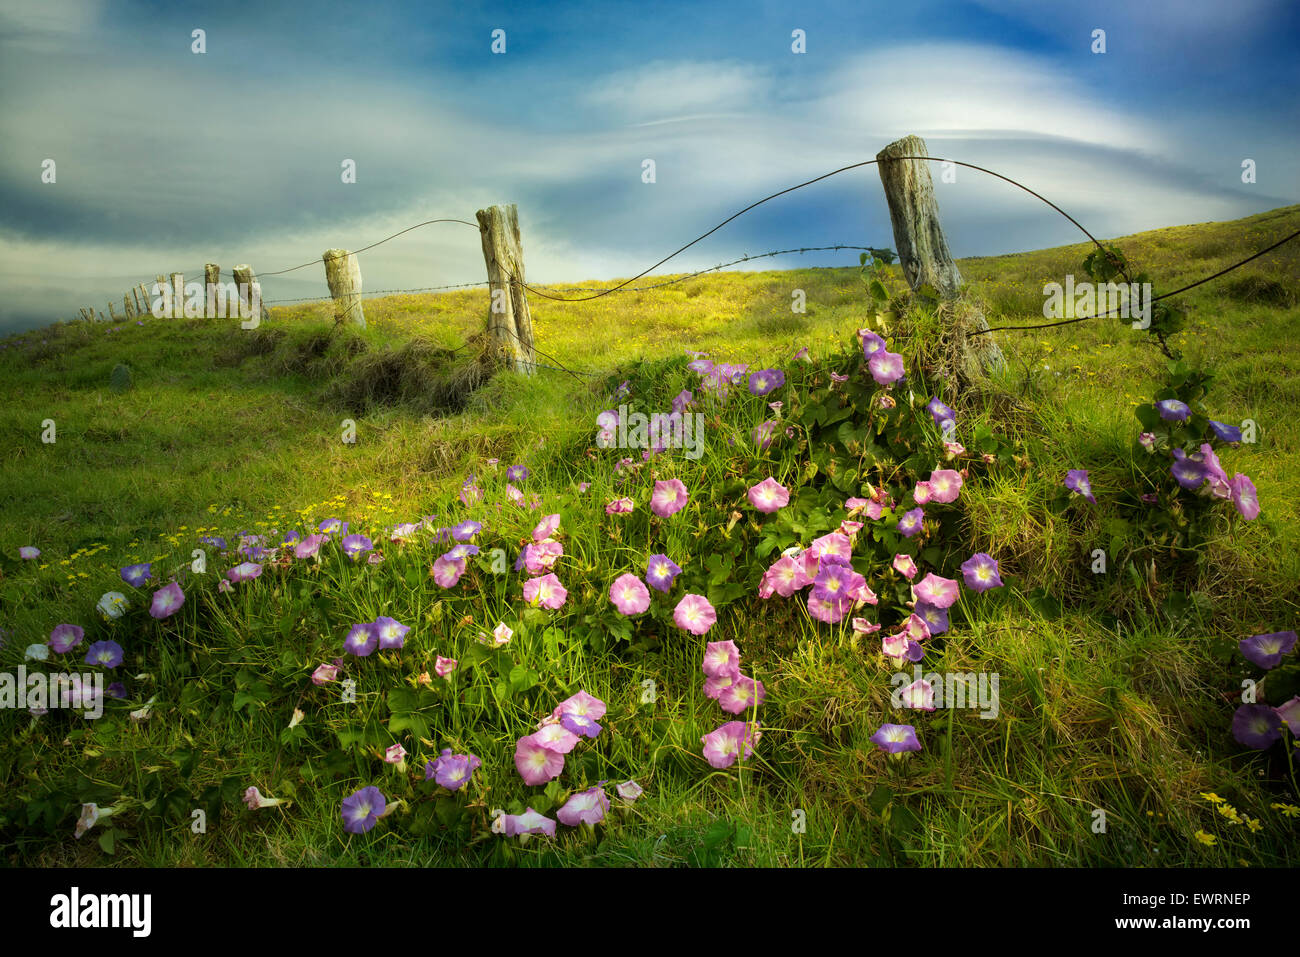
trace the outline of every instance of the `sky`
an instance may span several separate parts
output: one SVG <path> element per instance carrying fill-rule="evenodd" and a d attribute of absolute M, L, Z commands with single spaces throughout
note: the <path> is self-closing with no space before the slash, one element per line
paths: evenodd
<path fill-rule="evenodd" d="M 425 219 L 464 219 L 492 203 L 517 203 L 528 282 L 538 284 L 633 276 L 737 211 L 766 195 L 874 155 L 901 135 L 920 135 L 931 154 L 985 166 L 1034 188 L 1103 238 L 1162 226 L 1232 219 L 1300 201 L 1300 5 L 1288 0 L 1101 0 L 1071 4 L 1051 0 L 722 2 L 334 3 L 6 0 L 0 8 L 0 333 L 34 328 L 120 298 L 134 283 L 176 271 L 200 279 L 202 263 L 249 263 L 261 274 L 316 260 L 327 247 L 358 249 Z M 866 166 L 790 193 L 747 213 L 655 271 L 680 273 L 775 249 L 841 244 L 895 247 L 878 173 Z M 936 195 L 953 255 L 993 255 L 1078 242 L 1078 230 L 1045 205 L 994 178 L 963 168 L 947 183 L 935 168 Z M 428 225 L 359 255 L 364 290 L 428 287 L 486 279 L 479 237 L 467 225 Z M 320 263 L 263 281 L 266 300 L 328 295 Z M 750 268 L 855 265 L 857 253 L 836 251 L 762 259 Z M 1256 183 L 1241 182 L 1244 159 L 1255 161 Z M 345 160 L 355 162 L 355 183 L 342 182 Z M 194 53 L 194 30 L 203 30 L 206 52 Z M 496 30 L 504 31 L 504 53 L 491 50 Z M 805 53 L 793 52 L 795 30 L 803 30 Z M 1105 31 L 1105 53 L 1093 52 L 1098 29 Z M 644 161 L 654 160 L 654 182 L 645 182 Z"/>

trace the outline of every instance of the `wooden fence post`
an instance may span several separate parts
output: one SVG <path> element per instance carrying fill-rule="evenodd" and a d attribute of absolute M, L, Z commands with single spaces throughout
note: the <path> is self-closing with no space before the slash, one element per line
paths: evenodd
<path fill-rule="evenodd" d="M 892 228 L 902 270 L 913 292 L 928 284 L 944 300 L 957 300 L 964 281 L 952 259 L 940 222 L 928 160 L 897 160 L 901 156 L 929 156 L 926 144 L 920 137 L 909 135 L 889 145 L 877 154 L 879 173 L 889 206 Z M 968 381 L 1004 368 L 1005 360 L 991 333 L 969 336 L 963 322 L 956 330 L 963 368 L 960 373 Z M 989 326 L 981 311 L 970 308 L 970 331 L 988 330 Z"/>
<path fill-rule="evenodd" d="M 204 317 L 209 318 L 216 318 L 215 287 L 220 281 L 220 272 L 218 264 L 206 263 L 204 267 L 205 282 L 204 287 Z"/>
<path fill-rule="evenodd" d="M 366 325 L 361 299 L 362 279 L 356 255 L 344 249 L 333 248 L 325 251 L 322 256 L 328 285 L 334 304 L 334 315 L 337 323 L 350 319 L 357 327 L 365 329 Z"/>
<path fill-rule="evenodd" d="M 237 301 L 241 304 L 240 315 L 251 308 L 250 295 L 255 290 L 259 303 L 261 302 L 261 290 L 260 283 L 249 264 L 240 264 L 232 267 L 232 274 L 234 281 L 239 289 Z M 270 317 L 265 305 L 261 305 L 258 320 Z"/>
<path fill-rule="evenodd" d="M 130 320 L 135 318 L 135 312 L 131 302 L 130 297 L 125 294 L 124 293 L 123 298 L 124 311 L 126 319 Z"/>
<path fill-rule="evenodd" d="M 534 344 L 530 312 L 524 287 L 525 275 L 516 204 L 492 206 L 477 212 L 490 289 L 490 304 L 487 325 L 488 334 L 516 371 L 531 375 L 535 365 Z"/>

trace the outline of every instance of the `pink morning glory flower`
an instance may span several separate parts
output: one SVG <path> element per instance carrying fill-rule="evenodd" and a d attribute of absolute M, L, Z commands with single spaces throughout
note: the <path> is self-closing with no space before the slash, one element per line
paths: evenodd
<path fill-rule="evenodd" d="M 1293 736 L 1300 736 L 1300 696 L 1294 696 L 1274 709 L 1277 714 L 1289 728 Z"/>
<path fill-rule="evenodd" d="M 386 749 L 383 760 L 386 763 L 397 765 L 403 763 L 407 754 L 405 748 L 399 743 L 395 743 Z"/>
<path fill-rule="evenodd" d="M 243 583 L 260 577 L 263 565 L 251 562 L 244 562 L 229 569 L 226 573 L 226 577 L 233 583 Z"/>
<path fill-rule="evenodd" d="M 645 580 L 648 585 L 666 594 L 671 589 L 676 576 L 681 573 L 681 568 L 664 554 L 651 555 L 648 561 Z"/>
<path fill-rule="evenodd" d="M 492 643 L 494 647 L 502 647 L 508 644 L 513 636 L 513 630 L 503 622 L 499 622 L 492 632 Z"/>
<path fill-rule="evenodd" d="M 97 665 L 111 669 L 115 669 L 122 663 L 124 656 L 123 648 L 116 642 L 109 640 L 102 640 L 92 644 L 88 647 L 85 659 L 85 664 Z"/>
<path fill-rule="evenodd" d="M 818 556 L 822 564 L 832 563 L 833 564 L 848 565 L 852 556 L 852 541 L 848 536 L 837 531 L 829 533 L 814 540 L 811 544 L 809 551 Z"/>
<path fill-rule="evenodd" d="M 754 444 L 759 450 L 764 451 L 770 447 L 773 441 L 779 422 L 776 419 L 764 421 L 752 431 L 752 439 Z"/>
<path fill-rule="evenodd" d="M 873 624 L 864 618 L 856 617 L 852 619 L 851 624 L 853 631 L 860 634 L 871 634 L 880 631 L 882 626 L 877 623 Z"/>
<path fill-rule="evenodd" d="M 154 593 L 151 604 L 150 615 L 159 620 L 169 617 L 179 610 L 184 602 L 185 596 L 178 582 L 173 582 Z"/>
<path fill-rule="evenodd" d="M 1079 469 L 1068 470 L 1064 483 L 1066 488 L 1088 500 L 1091 504 L 1096 504 L 1096 500 L 1092 491 L 1087 470 Z"/>
<path fill-rule="evenodd" d="M 318 686 L 322 686 L 327 683 L 336 680 L 340 671 L 339 667 L 335 665 L 326 663 L 318 666 L 313 673 L 311 679 L 313 683 Z"/>
<path fill-rule="evenodd" d="M 344 641 L 344 651 L 359 657 L 369 656 L 376 648 L 379 640 L 373 623 L 355 623 L 351 628 Z"/>
<path fill-rule="evenodd" d="M 624 497 L 620 498 L 616 498 L 605 506 L 605 510 L 606 514 L 623 514 L 631 512 L 634 507 L 634 501 L 629 497 Z"/>
<path fill-rule="evenodd" d="M 1260 514 L 1260 510 L 1255 487 L 1249 478 L 1241 473 L 1236 473 L 1229 484 L 1231 498 L 1235 506 L 1245 520 L 1252 520 Z"/>
<path fill-rule="evenodd" d="M 556 813 L 557 820 L 566 826 L 577 827 L 581 822 L 592 826 L 601 822 L 609 809 L 610 803 L 602 787 L 597 786 L 580 792 L 575 792 Z"/>
<path fill-rule="evenodd" d="M 696 594 L 686 594 L 676 605 L 673 615 L 675 624 L 680 628 L 696 635 L 704 635 L 716 621 L 716 611 L 706 597 Z"/>
<path fill-rule="evenodd" d="M 896 530 L 905 537 L 912 537 L 922 529 L 924 513 L 920 506 L 904 513 L 900 518 L 896 526 Z"/>
<path fill-rule="evenodd" d="M 36 560 L 41 554 L 40 550 L 33 546 L 23 546 L 18 549 L 20 558 L 24 560 Z"/>
<path fill-rule="evenodd" d="M 615 790 L 620 798 L 629 803 L 633 802 L 644 793 L 644 789 L 633 780 L 629 780 L 616 786 Z"/>
<path fill-rule="evenodd" d="M 433 576 L 436 584 L 443 588 L 450 588 L 456 586 L 466 569 L 466 564 L 464 560 L 452 558 L 445 554 L 434 561 L 432 568 Z"/>
<path fill-rule="evenodd" d="M 724 691 L 739 678 L 738 668 L 736 675 L 726 674 L 714 677 L 706 677 L 704 684 L 704 692 L 707 697 L 713 700 L 718 700 Z"/>
<path fill-rule="evenodd" d="M 322 534 L 312 534 L 303 539 L 294 546 L 294 553 L 297 558 L 302 559 L 317 556 L 322 545 L 329 540 L 329 536 Z"/>
<path fill-rule="evenodd" d="M 611 601 L 622 615 L 633 615 L 642 613 L 649 607 L 650 601 L 649 591 L 644 583 L 633 574 L 625 573 L 614 582 L 610 589 L 609 596 Z"/>
<path fill-rule="evenodd" d="M 654 514 L 662 518 L 669 517 L 683 508 L 689 500 L 689 495 L 683 483 L 677 479 L 656 481 L 651 500 L 651 509 Z"/>
<path fill-rule="evenodd" d="M 920 583 L 913 586 L 913 594 L 915 599 L 927 602 L 937 607 L 947 609 L 958 600 L 959 593 L 959 586 L 956 581 L 938 576 L 929 572 Z"/>
<path fill-rule="evenodd" d="M 849 566 L 822 561 L 817 577 L 813 581 L 812 597 L 825 601 L 834 602 L 853 596 L 865 582 L 862 576 Z"/>
<path fill-rule="evenodd" d="M 750 502 L 757 511 L 764 513 L 774 513 L 789 503 L 789 490 L 769 476 L 749 489 L 747 494 Z"/>
<path fill-rule="evenodd" d="M 729 686 L 723 689 L 718 699 L 720 707 L 725 711 L 732 714 L 740 714 L 751 707 L 763 704 L 766 694 L 762 682 L 739 674 Z"/>
<path fill-rule="evenodd" d="M 483 496 L 483 491 L 476 485 L 470 484 L 464 486 L 458 496 L 461 503 L 468 506 L 482 500 Z"/>
<path fill-rule="evenodd" d="M 913 493 L 913 498 L 916 504 L 921 505 L 928 504 L 932 498 L 932 490 L 929 481 L 923 480 L 916 483 Z"/>
<path fill-rule="evenodd" d="M 807 598 L 806 604 L 811 617 L 824 623 L 835 624 L 839 622 L 852 610 L 854 599 L 847 596 L 841 599 L 830 601 L 818 598 L 810 593 Z"/>
<path fill-rule="evenodd" d="M 905 372 L 902 356 L 885 350 L 881 350 L 872 355 L 868 363 L 868 367 L 874 380 L 881 385 L 886 385 L 896 382 L 904 376 Z"/>
<path fill-rule="evenodd" d="M 426 780 L 434 780 L 438 785 L 451 791 L 456 791 L 468 783 L 473 772 L 481 766 L 481 760 L 473 754 L 453 754 L 450 748 L 444 748 L 438 758 L 426 763 Z"/>
<path fill-rule="evenodd" d="M 681 414 L 692 405 L 693 395 L 691 391 L 687 390 L 682 390 L 672 401 L 672 408 L 674 413 Z"/>
<path fill-rule="evenodd" d="M 720 769 L 730 767 L 738 758 L 743 761 L 752 755 L 753 747 L 762 733 L 757 730 L 757 724 L 738 721 L 731 721 L 722 725 L 710 733 L 702 736 L 703 755 L 712 767 Z"/>
<path fill-rule="evenodd" d="M 143 563 L 120 568 L 120 575 L 124 581 L 134 587 L 139 588 L 152 577 L 151 570 L 151 563 Z"/>
<path fill-rule="evenodd" d="M 381 617 L 375 620 L 372 625 L 376 633 L 378 641 L 378 648 L 382 650 L 399 649 L 403 647 L 405 635 L 410 631 L 409 626 L 404 625 L 389 617 Z"/>
<path fill-rule="evenodd" d="M 386 809 L 386 798 L 375 786 L 369 786 L 358 790 L 343 800 L 341 808 L 345 832 L 357 834 L 365 833 L 373 828 L 379 817 L 383 815 Z"/>
<path fill-rule="evenodd" d="M 515 755 L 516 768 L 526 784 L 532 786 L 544 784 L 559 776 L 563 769 L 565 761 L 564 755 L 540 742 L 535 734 L 518 739 Z"/>
<path fill-rule="evenodd" d="M 882 638 L 882 654 L 898 663 L 907 660 L 913 662 L 919 662 L 924 656 L 924 652 L 920 644 L 909 636 L 907 631 L 901 631 L 891 635 L 887 635 Z"/>
<path fill-rule="evenodd" d="M 916 736 L 915 728 L 911 725 L 902 725 L 885 723 L 874 735 L 868 738 L 882 750 L 890 754 L 921 750 L 921 746 Z"/>
<path fill-rule="evenodd" d="M 578 743 L 578 736 L 566 728 L 562 722 L 545 724 L 531 736 L 539 745 L 560 754 L 569 754 Z"/>
<path fill-rule="evenodd" d="M 740 659 L 739 650 L 734 641 L 727 640 L 707 643 L 702 665 L 702 672 L 709 677 L 729 676 L 733 678 L 738 677 Z"/>
<path fill-rule="evenodd" d="M 797 591 L 809 584 L 809 580 L 805 574 L 803 564 L 792 556 L 783 556 L 774 563 L 764 574 L 764 583 L 768 585 L 783 598 L 789 598 Z"/>
<path fill-rule="evenodd" d="M 963 483 L 960 472 L 949 469 L 933 470 L 929 480 L 932 501 L 942 504 L 946 504 L 956 501 Z"/>
<path fill-rule="evenodd" d="M 532 835 L 539 835 L 554 838 L 556 826 L 555 821 L 540 814 L 529 806 L 524 813 L 519 815 L 503 815 L 503 832 L 506 836 L 513 837 L 517 836 L 522 838 Z"/>
<path fill-rule="evenodd" d="M 935 711 L 934 698 L 934 690 L 931 683 L 923 679 L 918 679 L 899 690 L 899 696 L 903 707 L 920 710 Z"/>
<path fill-rule="evenodd" d="M 456 659 L 447 658 L 437 655 L 434 668 L 435 674 L 440 677 L 449 680 L 451 673 L 457 668 L 458 662 Z"/>
<path fill-rule="evenodd" d="M 912 556 L 904 553 L 900 553 L 895 556 L 892 563 L 894 568 L 907 579 L 910 580 L 919 572 Z"/>
<path fill-rule="evenodd" d="M 1156 438 L 1154 434 L 1149 432 L 1144 431 L 1139 434 L 1137 441 L 1147 452 L 1154 452 Z"/>
<path fill-rule="evenodd" d="M 604 702 L 583 690 L 581 690 L 558 704 L 552 713 L 553 717 L 561 718 L 565 715 L 571 714 L 598 720 L 606 714 L 607 707 Z"/>
<path fill-rule="evenodd" d="M 551 537 L 558 528 L 562 517 L 558 513 L 546 516 L 537 524 L 533 530 L 532 535 L 534 542 L 540 543 Z"/>
<path fill-rule="evenodd" d="M 1296 645 L 1298 634 L 1294 631 L 1283 631 L 1283 632 L 1260 634 L 1243 639 L 1239 643 L 1239 649 L 1246 658 L 1261 668 L 1270 669 L 1276 666 L 1284 655 L 1290 652 Z"/>
<path fill-rule="evenodd" d="M 523 584 L 523 597 L 525 601 L 532 605 L 554 610 L 560 608 L 565 602 L 568 592 L 553 573 L 540 577 L 531 578 Z"/>
<path fill-rule="evenodd" d="M 47 643 L 50 649 L 56 653 L 65 653 L 80 644 L 84 636 L 84 629 L 79 626 L 64 623 L 57 625 L 53 628 Z"/>
<path fill-rule="evenodd" d="M 1000 578 L 998 561 L 985 553 L 976 553 L 960 566 L 966 585 L 979 594 L 992 588 L 1001 587 L 1003 583 Z"/>

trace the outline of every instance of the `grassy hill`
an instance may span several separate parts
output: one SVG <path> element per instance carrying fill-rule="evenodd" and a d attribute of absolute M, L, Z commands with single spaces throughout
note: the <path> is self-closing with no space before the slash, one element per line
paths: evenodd
<path fill-rule="evenodd" d="M 124 646 L 127 696 L 99 719 L 0 714 L 0 838 L 12 863 L 254 864 L 403 863 L 1106 865 L 1294 863 L 1298 822 L 1281 808 L 1300 803 L 1293 772 L 1247 752 L 1227 733 L 1242 677 L 1256 675 L 1234 650 L 1244 636 L 1296 628 L 1300 562 L 1300 244 L 1292 243 L 1182 297 L 1189 323 L 1174 345 L 1216 373 L 1206 404 L 1226 422 L 1257 422 L 1258 442 L 1219 451 L 1226 472 L 1248 472 L 1258 489 L 1261 517 L 1217 526 L 1198 579 L 1099 586 L 1088 567 L 1093 546 L 1111 534 L 1112 513 L 1061 516 L 1047 507 L 1068 468 L 1089 467 L 1097 494 L 1124 484 L 1141 404 L 1150 400 L 1166 364 L 1144 334 L 1107 320 L 997 337 L 1010 363 L 995 393 L 960 406 L 959 441 L 986 425 L 1022 450 L 1014 464 L 964 488 L 959 526 L 966 546 L 997 557 L 1008 585 L 993 600 L 962 606 L 931 670 L 1001 675 L 1000 719 L 942 710 L 916 720 L 925 749 L 891 762 L 868 739 L 891 712 L 887 663 L 843 626 L 822 625 L 758 598 L 751 547 L 768 527 L 744 503 L 744 485 L 769 472 L 791 485 L 815 453 L 777 442 L 770 454 L 744 446 L 772 398 L 799 406 L 846 355 L 872 310 L 858 269 L 721 273 L 581 304 L 531 299 L 540 361 L 578 371 L 499 376 L 460 399 L 446 388 L 482 320 L 483 290 L 367 300 L 367 330 L 333 330 L 328 303 L 278 310 L 256 331 L 215 319 L 60 325 L 7 339 L 0 353 L 3 506 L 0 664 L 10 670 L 61 621 Z M 276 569 L 224 596 L 213 584 L 238 558 L 210 555 L 207 578 L 185 571 L 200 537 L 302 532 L 337 517 L 381 540 L 383 528 L 437 514 L 436 526 L 474 516 L 513 559 L 539 517 L 560 513 L 568 605 L 553 614 L 521 607 L 518 579 L 475 568 L 459 590 L 440 589 L 428 569 L 447 544 L 384 545 L 384 564 L 358 567 L 336 554 L 315 568 Z M 595 420 L 622 379 L 661 404 L 697 379 L 684 368 L 684 350 L 788 373 L 786 387 L 763 400 L 745 394 L 710 417 L 707 455 L 659 469 L 684 480 L 694 500 L 675 525 L 645 516 L 653 463 L 628 478 L 612 470 L 624 451 L 594 449 Z M 739 587 L 706 640 L 733 639 L 768 693 L 755 760 L 717 771 L 700 756 L 700 738 L 727 717 L 700 692 L 702 639 L 675 630 L 660 606 L 624 634 L 608 615 L 608 583 L 655 551 L 668 552 L 699 588 Z M 1227 223 L 1174 227 L 1115 240 L 1166 291 L 1214 272 L 1300 227 L 1300 206 Z M 994 326 L 1041 322 L 1043 283 L 1081 274 L 1082 245 L 958 263 Z M 610 704 L 601 738 L 578 746 L 558 788 L 525 788 L 513 764 L 514 742 L 564 697 L 583 688 Z M 491 809 L 553 808 L 570 789 L 633 778 L 647 791 L 597 829 L 521 846 L 489 833 Z M 308 680 L 316 665 L 340 656 L 349 624 L 386 614 L 412 627 L 402 651 L 354 661 L 359 704 L 341 704 Z M 162 622 L 146 614 L 150 591 L 126 587 L 117 569 L 140 562 L 186 578 L 187 606 Z M 338 802 L 370 783 L 408 803 L 366 835 L 343 834 Z M 480 755 L 484 766 L 458 797 L 433 792 L 416 771 L 444 746 Z M 540 510 L 503 505 L 500 468 L 526 463 Z M 81 803 L 122 807 L 93 837 L 72 837 Z M 133 608 L 117 622 L 100 621 L 94 605 L 107 590 L 126 592 Z M 624 527 L 599 506 L 633 488 L 639 515 Z M 437 654 L 463 662 L 455 683 L 420 683 Z M 249 784 L 294 803 L 248 812 L 237 798 Z M 510 646 L 491 651 L 475 639 L 502 620 L 516 631 Z M 491 493 L 483 504 L 462 507 L 455 497 L 470 474 Z M 394 742 L 410 751 L 411 777 L 378 758 Z M 1226 798 L 1260 827 L 1235 824 L 1202 791 Z M 190 811 L 211 808 L 207 834 L 190 833 Z M 117 365 L 131 369 L 130 389 L 109 388 Z M 791 312 L 792 290 L 806 292 L 807 313 Z M 808 346 L 814 366 L 790 359 Z"/>

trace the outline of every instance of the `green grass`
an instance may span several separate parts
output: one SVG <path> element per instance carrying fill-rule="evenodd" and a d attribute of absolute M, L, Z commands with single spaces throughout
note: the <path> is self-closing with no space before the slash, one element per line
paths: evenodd
<path fill-rule="evenodd" d="M 207 320 L 56 326 L 9 339 L 0 361 L 4 376 L 0 625 L 10 631 L 0 664 L 9 669 L 59 621 L 84 624 L 88 642 L 111 635 L 126 647 L 132 710 L 156 695 L 152 716 L 140 723 L 114 711 L 89 729 L 77 718 L 0 715 L 1 842 L 11 863 L 179 865 L 456 864 L 1057 866 L 1294 864 L 1297 826 L 1271 804 L 1298 801 L 1294 780 L 1240 748 L 1226 731 L 1246 667 L 1233 649 L 1242 636 L 1296 627 L 1300 560 L 1300 257 L 1293 243 L 1183 297 L 1190 321 L 1175 345 L 1218 371 L 1208 402 L 1227 421 L 1255 420 L 1260 441 L 1220 453 L 1227 472 L 1246 471 L 1259 489 L 1260 519 L 1221 525 L 1200 582 L 1149 582 L 1149 594 L 1099 590 L 1088 564 L 1100 517 L 1070 524 L 1043 507 L 1066 469 L 1090 461 L 1098 497 L 1125 480 L 1137 405 L 1151 396 L 1164 362 L 1145 335 L 1106 320 L 997 337 L 1011 364 L 999 386 L 1010 402 L 970 400 L 961 416 L 1041 441 L 1039 458 L 963 489 L 965 536 L 1016 580 L 989 600 L 964 600 L 960 623 L 925 670 L 999 673 L 1002 711 L 996 721 L 944 710 L 916 721 L 926 749 L 905 762 L 888 761 L 868 739 L 891 712 L 889 667 L 842 629 L 813 624 L 795 605 L 745 599 L 725 608 L 709 639 L 733 638 L 769 693 L 756 760 L 718 772 L 700 758 L 699 738 L 729 717 L 701 694 L 698 641 L 655 620 L 638 624 L 630 642 L 605 642 L 582 613 L 605 604 L 607 583 L 649 551 L 667 551 L 692 576 L 709 560 L 698 544 L 728 533 L 727 483 L 741 467 L 713 425 L 705 458 L 676 469 L 700 503 L 662 528 L 608 520 L 613 452 L 587 453 L 596 412 L 611 405 L 599 379 L 542 368 L 533 379 L 504 374 L 453 401 L 468 350 L 446 358 L 481 328 L 483 291 L 367 300 L 367 330 L 331 333 L 328 303 L 275 311 L 259 331 Z M 116 569 L 151 559 L 164 574 L 184 567 L 199 535 L 300 527 L 337 515 L 372 529 L 446 510 L 467 473 L 489 474 L 487 458 L 530 463 L 544 510 L 505 517 L 502 537 L 515 547 L 542 512 L 560 511 L 566 555 L 558 569 L 571 600 L 556 629 L 518 603 L 518 585 L 477 570 L 468 597 L 441 592 L 427 577 L 440 546 L 386 547 L 386 562 L 366 575 L 342 562 L 241 587 L 234 596 L 196 595 L 174 619 L 153 623 Z M 870 313 L 857 269 L 810 269 L 702 276 L 662 289 L 577 303 L 531 300 L 540 361 L 602 375 L 698 349 L 720 358 L 790 368 L 790 355 L 806 344 L 818 358 L 836 353 Z M 540 802 L 512 768 L 513 742 L 564 696 L 582 687 L 610 703 L 602 737 L 571 754 L 564 786 L 636 778 L 647 794 L 596 832 L 519 846 L 486 832 L 491 809 Z M 356 838 L 342 833 L 337 802 L 365 783 L 403 794 L 398 776 L 375 755 L 395 739 L 421 760 L 450 745 L 485 760 L 453 823 L 413 834 L 403 814 Z M 1235 222 L 1168 228 L 1115 241 L 1165 291 L 1213 272 L 1298 228 L 1300 208 L 1290 207 Z M 1086 244 L 958 263 L 993 326 L 1041 322 L 1042 283 L 1080 274 Z M 314 665 L 338 656 L 348 623 L 387 614 L 413 626 L 401 656 L 364 661 L 353 706 L 305 681 Z M 385 724 L 392 688 L 409 688 L 437 653 L 461 659 L 463 682 L 429 706 L 431 741 Z M 189 810 L 223 784 L 293 799 L 292 806 L 249 812 L 231 798 L 205 835 L 191 834 Z M 71 829 L 82 800 L 109 806 L 122 795 L 130 808 L 77 842 Z M 130 594 L 134 616 L 111 627 L 95 620 L 94 603 L 110 588 Z M 1150 607 L 1171 589 L 1199 592 L 1204 603 L 1176 619 Z M 508 651 L 485 655 L 473 637 L 503 619 L 517 631 Z M 1212 790 L 1261 823 L 1258 834 L 1232 824 L 1198 795 Z M 496 686 L 516 663 L 537 673 L 536 686 L 502 697 Z M 1059 597 L 1064 613 L 1047 619 L 1025 597 L 1040 587 Z M 745 431 L 767 413 L 755 399 L 726 418 Z M 130 366 L 134 387 L 119 395 L 108 384 L 117 364 Z M 669 396 L 688 379 L 677 363 L 657 374 Z M 792 290 L 807 292 L 807 314 L 790 313 Z M 27 543 L 43 549 L 37 563 L 13 558 Z M 774 452 L 773 475 L 801 465 Z M 1107 832 L 1093 833 L 1094 809 L 1106 810 Z M 644 680 L 656 682 L 656 702 L 641 703 Z M 92 840 L 112 828 L 113 854 Z M 356 443 L 343 442 L 344 420 L 355 421 Z M 58 440 L 40 441 L 50 418 Z"/>

